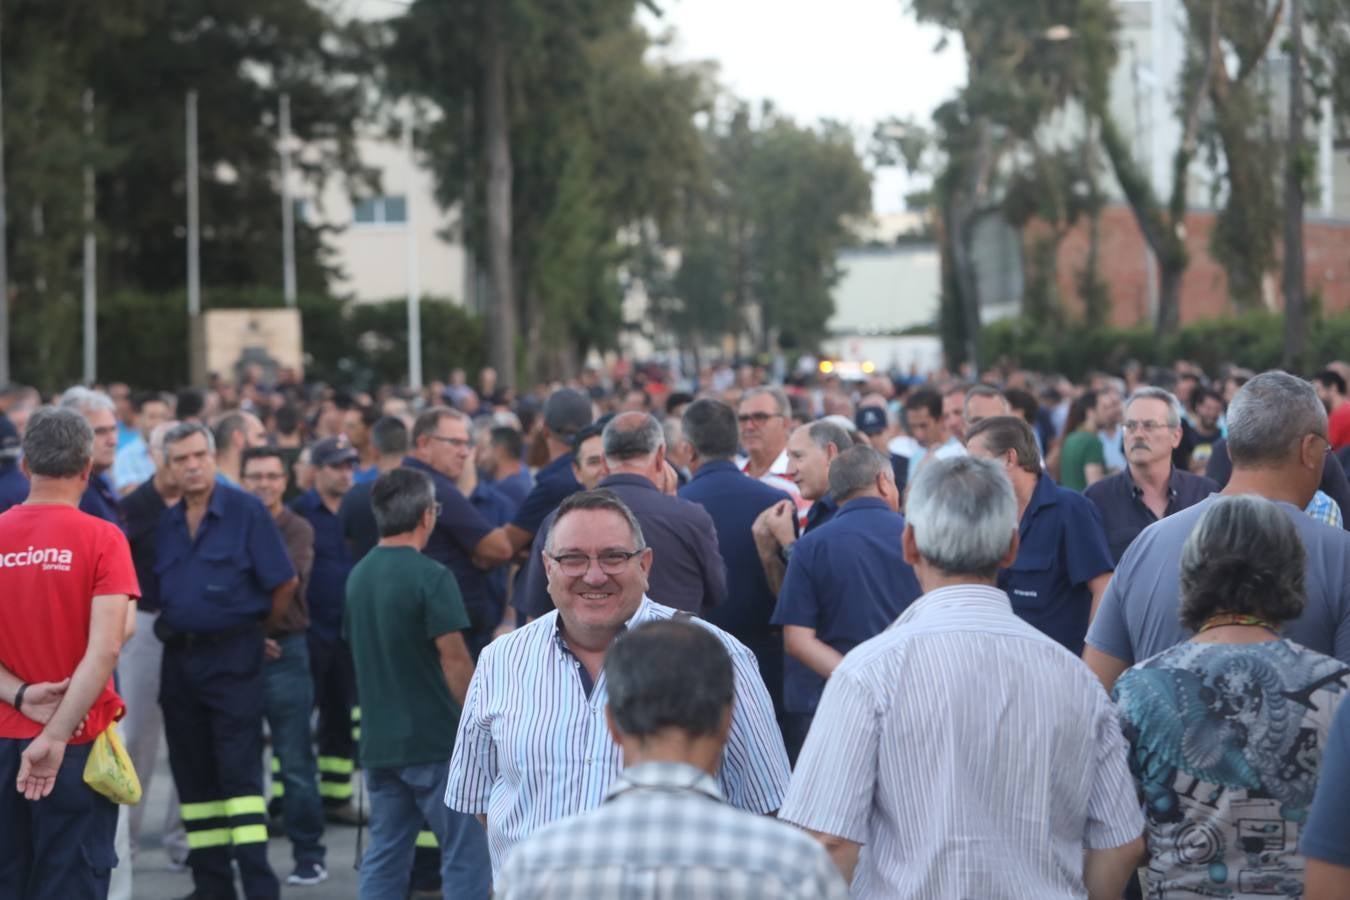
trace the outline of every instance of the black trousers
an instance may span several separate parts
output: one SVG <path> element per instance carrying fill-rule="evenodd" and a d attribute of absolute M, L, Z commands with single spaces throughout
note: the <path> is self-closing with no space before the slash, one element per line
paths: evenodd
<path fill-rule="evenodd" d="M 353 795 L 352 777 L 355 769 L 356 743 L 354 736 L 354 722 L 359 722 L 354 667 L 349 647 L 341 640 L 328 640 L 317 636 L 311 631 L 309 635 L 310 664 L 314 682 L 315 700 L 319 715 L 317 739 L 320 796 L 325 806 L 341 806 L 351 802 Z"/>
<path fill-rule="evenodd" d="M 231 859 L 236 860 L 247 898 L 265 900 L 279 897 L 279 883 L 268 862 L 262 763 L 262 730 L 265 690 L 262 671 L 263 635 L 261 627 L 216 642 L 185 645 L 167 642 L 163 658 L 160 696 L 171 768 L 179 795 L 195 889 L 199 897 L 235 898 Z"/>

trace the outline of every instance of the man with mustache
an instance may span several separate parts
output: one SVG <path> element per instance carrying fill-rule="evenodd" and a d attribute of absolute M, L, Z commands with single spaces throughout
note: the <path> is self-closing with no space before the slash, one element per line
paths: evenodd
<path fill-rule="evenodd" d="M 1174 467 L 1173 452 L 1183 439 L 1179 404 L 1174 396 L 1159 387 L 1144 387 L 1129 399 L 1123 425 L 1127 463 L 1126 470 L 1089 486 L 1084 495 L 1098 506 L 1113 560 L 1117 564 L 1136 536 L 1153 522 L 1192 506 L 1220 489 L 1214 480 Z"/>

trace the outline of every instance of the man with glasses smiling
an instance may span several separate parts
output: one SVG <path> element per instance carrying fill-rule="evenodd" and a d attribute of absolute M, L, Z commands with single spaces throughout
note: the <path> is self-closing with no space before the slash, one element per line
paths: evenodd
<path fill-rule="evenodd" d="M 1278 370 L 1254 377 L 1238 392 L 1229 408 L 1228 450 L 1234 471 L 1222 494 L 1255 494 L 1274 501 L 1294 522 L 1306 550 L 1306 605 L 1302 614 L 1287 624 L 1284 635 L 1310 649 L 1350 662 L 1350 534 L 1303 514 L 1321 479 L 1327 450 L 1327 415 L 1311 384 Z M 1083 657 L 1108 690 L 1129 666 L 1175 645 L 1191 636 L 1178 620 L 1180 555 L 1187 537 L 1213 502 L 1211 497 L 1147 527 L 1123 554 L 1088 631 Z"/>
<path fill-rule="evenodd" d="M 1099 507 L 1113 561 L 1118 563 L 1131 542 L 1150 524 L 1192 506 L 1219 490 L 1218 484 L 1207 478 L 1176 468 L 1173 464 L 1173 453 L 1182 439 L 1180 407 L 1174 396 L 1161 388 L 1145 387 L 1135 392 L 1127 404 L 1123 423 L 1127 469 L 1087 487 L 1084 495 Z"/>
<path fill-rule="evenodd" d="M 543 551 L 549 592 L 557 609 L 498 640 L 484 650 L 469 688 L 455 743 L 445 800 L 452 809 L 476 815 L 486 824 L 494 871 L 499 871 L 511 847 L 547 823 L 599 806 L 621 768 L 621 752 L 609 739 L 604 716 L 607 697 L 604 663 L 606 652 L 619 633 L 645 622 L 679 616 L 674 608 L 657 604 L 646 593 L 654 555 L 633 512 L 610 490 L 599 489 L 573 495 L 562 502 Z M 727 633 L 699 619 L 689 619 L 717 637 L 732 658 L 736 692 L 729 739 L 716 775 L 722 794 L 732 806 L 762 815 L 777 810 L 787 784 L 789 764 L 754 654 Z"/>

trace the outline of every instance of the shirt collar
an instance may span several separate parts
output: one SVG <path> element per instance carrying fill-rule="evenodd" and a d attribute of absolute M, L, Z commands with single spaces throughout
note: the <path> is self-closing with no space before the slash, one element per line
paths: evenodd
<path fill-rule="evenodd" d="M 1168 501 L 1176 500 L 1181 486 L 1181 476 L 1179 471 L 1174 465 L 1170 471 L 1167 486 Z M 1124 472 L 1131 496 L 1138 500 L 1143 494 L 1143 488 L 1133 479 L 1132 470 L 1127 466 Z"/>
<path fill-rule="evenodd" d="M 656 491 L 656 487 L 649 479 L 642 475 L 626 473 L 615 473 L 607 476 L 599 482 L 598 487 L 609 487 L 615 485 L 623 485 Z"/>
<path fill-rule="evenodd" d="M 706 772 L 688 764 L 671 762 L 647 762 L 628 767 L 615 777 L 605 796 L 605 802 L 630 790 L 648 789 L 652 790 L 696 793 L 719 802 L 725 802 L 715 780 Z"/>
<path fill-rule="evenodd" d="M 652 602 L 648 596 L 644 593 L 637 608 L 631 617 L 623 623 L 618 632 L 622 633 L 635 625 L 640 623 L 644 620 Z M 554 637 L 557 648 L 562 652 L 570 654 L 570 650 L 566 647 L 563 628 L 564 623 L 560 611 L 555 611 L 554 632 Z"/>
<path fill-rule="evenodd" d="M 894 628 L 942 609 L 953 609 L 960 607 L 1012 612 L 1011 602 L 1004 591 L 994 586 L 977 584 L 959 584 L 936 589 L 925 594 L 913 602 L 895 621 L 890 627 Z"/>
<path fill-rule="evenodd" d="M 1056 483 L 1043 471 L 1038 477 L 1037 483 L 1023 516 L 1023 521 L 1027 521 L 1030 516 L 1044 506 L 1053 505 L 1058 501 Z"/>
<path fill-rule="evenodd" d="M 867 510 L 880 510 L 888 512 L 892 511 L 884 499 L 869 496 L 850 500 L 839 506 L 837 515 L 841 517 L 850 513 Z"/>

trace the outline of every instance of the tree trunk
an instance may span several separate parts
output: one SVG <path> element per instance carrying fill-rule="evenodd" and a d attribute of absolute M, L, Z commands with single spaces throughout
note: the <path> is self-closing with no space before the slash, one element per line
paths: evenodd
<path fill-rule="evenodd" d="M 1301 365 L 1304 349 L 1304 256 L 1303 233 L 1304 203 L 1303 185 L 1304 149 L 1304 101 L 1302 67 L 1302 0 L 1292 0 L 1289 28 L 1289 106 L 1288 143 L 1285 176 L 1285 220 L 1283 286 L 1285 301 L 1285 338 L 1283 361 L 1286 370 L 1297 370 Z"/>
<path fill-rule="evenodd" d="M 489 173 L 488 188 L 486 197 L 492 302 L 489 320 L 489 357 L 503 387 L 515 387 L 517 380 L 515 341 L 517 332 L 516 299 L 512 273 L 512 174 L 506 80 L 507 50 L 502 35 L 501 10 L 502 0 L 489 0 L 488 13 L 485 84 L 485 136 Z"/>

